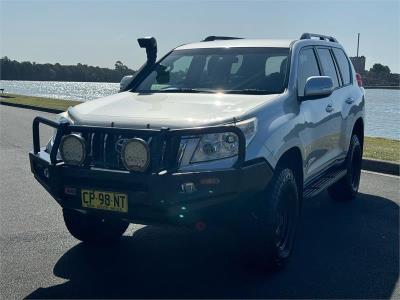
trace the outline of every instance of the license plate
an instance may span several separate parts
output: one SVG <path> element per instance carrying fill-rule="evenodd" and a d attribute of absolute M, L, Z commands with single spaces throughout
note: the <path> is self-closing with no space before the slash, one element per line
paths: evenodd
<path fill-rule="evenodd" d="M 86 189 L 82 189 L 81 191 L 82 207 L 98 209 L 113 211 L 122 212 L 128 212 L 128 198 L 127 194 L 123 193 L 104 191 L 90 190 Z"/>

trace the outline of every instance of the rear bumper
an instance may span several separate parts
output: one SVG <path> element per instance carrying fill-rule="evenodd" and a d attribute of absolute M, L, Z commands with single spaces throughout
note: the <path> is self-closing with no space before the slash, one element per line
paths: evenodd
<path fill-rule="evenodd" d="M 62 163 L 52 164 L 48 153 L 43 151 L 29 153 L 32 172 L 38 181 L 62 207 L 81 210 L 87 213 L 123 219 L 133 223 L 148 224 L 166 224 L 192 226 L 200 221 L 210 223 L 226 222 L 230 219 L 234 219 L 243 201 L 265 189 L 272 177 L 273 171 L 269 164 L 263 159 L 257 159 L 245 162 L 233 168 L 221 170 L 184 173 L 138 174 L 122 171 L 67 166 Z M 81 201 L 81 190 L 86 188 L 107 191 L 115 191 L 127 193 L 129 211 L 125 213 L 115 212 L 86 208 L 82 208 Z M 196 191 L 191 193 L 182 193 L 181 184 L 191 182 L 196 185 Z"/>

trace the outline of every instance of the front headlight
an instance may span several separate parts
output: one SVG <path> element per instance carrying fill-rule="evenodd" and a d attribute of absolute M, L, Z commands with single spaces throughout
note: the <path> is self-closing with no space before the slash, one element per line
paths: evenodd
<path fill-rule="evenodd" d="M 207 134 L 203 135 L 199 142 L 191 160 L 191 163 L 201 162 L 231 157 L 238 155 L 238 136 L 234 133 L 229 132 L 225 133 Z"/>
<path fill-rule="evenodd" d="M 180 148 L 179 158 L 181 167 L 186 166 L 192 163 L 196 163 L 228 158 L 238 155 L 239 147 L 239 137 L 234 133 L 227 132 L 223 133 L 207 134 L 197 137 L 188 137 L 182 140 Z M 246 141 L 246 147 L 251 142 L 255 135 L 257 130 L 257 118 L 253 118 L 235 124 L 244 134 Z M 194 144 L 198 145 L 195 147 L 190 147 Z M 188 159 L 189 154 L 192 158 Z"/>

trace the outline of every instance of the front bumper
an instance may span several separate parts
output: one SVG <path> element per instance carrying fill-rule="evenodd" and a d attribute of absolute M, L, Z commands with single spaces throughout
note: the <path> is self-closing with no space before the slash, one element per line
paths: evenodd
<path fill-rule="evenodd" d="M 57 123 L 37 116 L 33 123 L 33 151 L 29 154 L 32 173 L 41 185 L 47 190 L 62 207 L 80 210 L 86 213 L 122 219 L 133 223 L 150 224 L 162 224 L 193 225 L 199 222 L 224 222 L 236 216 L 242 205 L 243 201 L 264 190 L 271 179 L 273 174 L 273 170 L 266 160 L 261 158 L 245 162 L 245 139 L 241 130 L 234 126 L 222 126 L 186 129 L 138 130 L 108 127 L 96 127 L 72 125 L 65 123 Z M 150 149 L 152 158 L 148 172 L 138 173 L 121 170 L 102 168 L 90 164 L 90 159 L 81 167 L 68 166 L 57 159 L 57 152 L 62 137 L 72 132 L 129 135 L 143 134 L 153 137 Z M 190 172 L 180 172 L 176 162 L 178 147 L 181 138 L 192 135 L 222 132 L 234 132 L 239 137 L 239 148 L 237 161 L 232 168 L 212 171 Z M 121 192 L 128 195 L 128 213 L 108 211 L 81 207 L 81 189 Z M 57 129 L 52 149 L 50 153 L 40 148 L 39 129 L 40 123 Z M 194 191 L 183 191 L 181 187 L 186 183 L 193 183 L 196 187 Z M 160 154 L 164 144 L 169 145 L 164 155 Z M 168 163 L 160 163 L 161 157 L 165 157 Z"/>
<path fill-rule="evenodd" d="M 88 169 L 77 167 L 67 166 L 63 164 L 53 165 L 50 162 L 49 154 L 41 150 L 38 154 L 29 153 L 31 168 L 34 176 L 38 181 L 62 207 L 81 210 L 87 213 L 122 219 L 133 223 L 148 224 L 167 224 L 191 226 L 198 222 L 213 223 L 226 222 L 234 219 L 244 201 L 264 190 L 274 172 L 265 160 L 259 159 L 248 162 L 240 167 L 222 170 L 184 173 L 138 174 L 128 172 L 102 169 Z M 81 189 L 91 189 L 122 192 L 128 194 L 128 213 L 114 212 L 87 208 L 83 208 L 81 202 Z M 181 185 L 188 182 L 194 183 L 197 191 L 190 193 L 182 193 Z M 75 191 L 75 195 L 71 195 L 71 191 Z"/>

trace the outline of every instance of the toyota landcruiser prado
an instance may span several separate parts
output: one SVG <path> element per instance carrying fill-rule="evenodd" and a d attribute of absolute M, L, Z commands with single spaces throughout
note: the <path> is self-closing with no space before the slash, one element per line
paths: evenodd
<path fill-rule="evenodd" d="M 344 201 L 353 200 L 359 187 L 364 133 L 364 92 L 361 82 L 343 48 L 334 37 L 306 33 L 298 40 L 290 41 L 261 39 L 257 40 L 211 36 L 200 42 L 179 46 L 157 61 L 157 44 L 154 38 L 139 38 L 139 45 L 147 51 L 147 62 L 132 76 L 122 79 L 120 93 L 78 105 L 61 114 L 55 121 L 37 117 L 33 123 L 33 150 L 29 155 L 33 175 L 62 207 L 66 226 L 73 236 L 84 242 L 107 242 L 117 240 L 131 223 L 185 226 L 200 229 L 226 225 L 238 235 L 241 247 L 260 261 L 277 266 L 282 265 L 292 252 L 302 202 L 326 189 L 335 200 Z M 46 147 L 40 148 L 39 124 L 55 127 L 55 133 Z"/>

